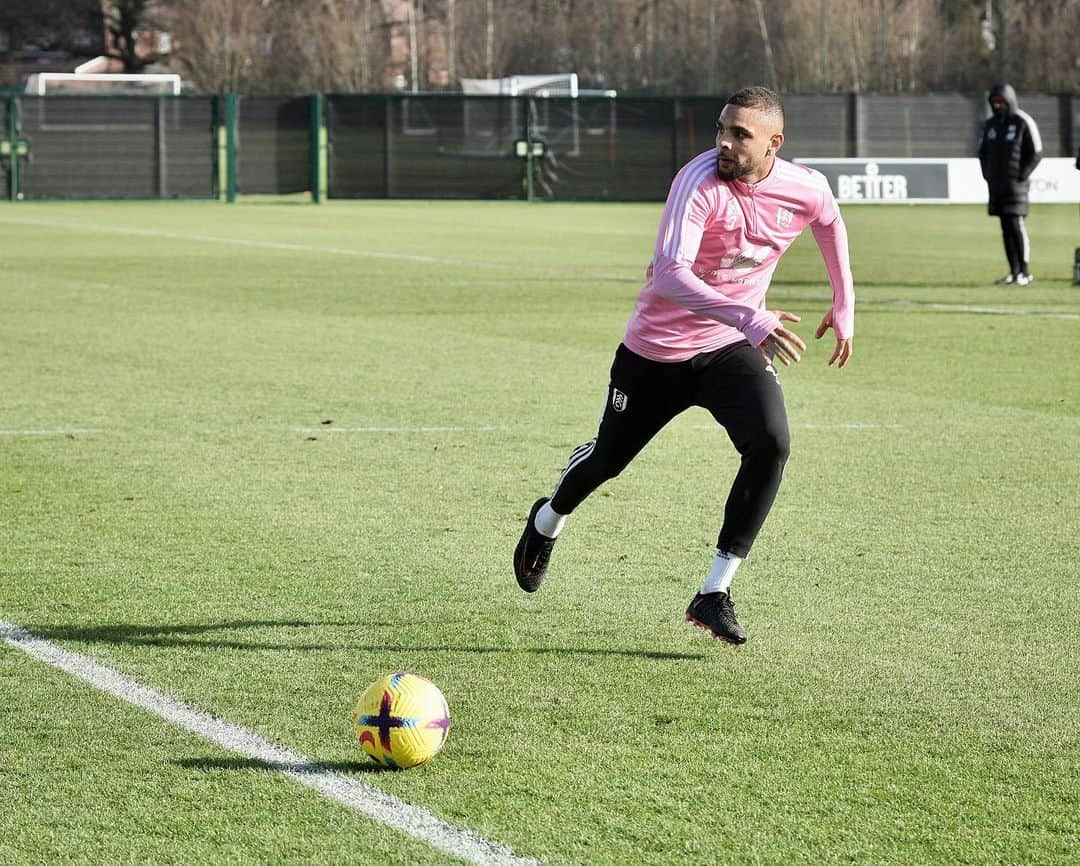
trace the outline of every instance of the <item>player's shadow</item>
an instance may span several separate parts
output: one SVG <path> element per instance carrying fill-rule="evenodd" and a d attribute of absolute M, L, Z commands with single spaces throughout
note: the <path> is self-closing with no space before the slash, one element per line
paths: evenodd
<path fill-rule="evenodd" d="M 41 637 L 52 640 L 67 640 L 88 643 L 110 643 L 142 646 L 248 650 L 327 650 L 341 647 L 339 643 L 298 643 L 285 640 L 275 641 L 245 640 L 221 637 L 214 633 L 252 629 L 266 629 L 355 628 L 392 625 L 388 623 L 372 623 L 288 620 L 235 620 L 216 623 L 175 624 L 114 624 L 103 626 L 30 626 L 27 630 Z M 210 639 L 199 639 L 206 635 L 211 635 Z"/>
<path fill-rule="evenodd" d="M 251 758 L 235 757 L 223 758 L 186 758 L 173 761 L 177 766 L 199 770 L 269 770 L 307 775 L 318 775 L 321 771 L 326 770 L 343 773 L 372 773 L 395 772 L 395 769 L 369 761 L 303 762 L 290 762 L 268 761 Z"/>
<path fill-rule="evenodd" d="M 603 657 L 633 657 L 654 660 L 698 661 L 707 659 L 705 654 L 636 649 L 589 647 L 531 646 L 510 647 L 462 643 L 458 644 L 420 645 L 384 643 L 350 643 L 348 639 L 319 642 L 289 640 L 287 635 L 279 640 L 245 639 L 219 634 L 250 629 L 282 629 L 291 631 L 314 629 L 347 629 L 356 633 L 379 627 L 392 628 L 397 624 L 388 622 L 362 622 L 283 620 L 234 620 L 215 623 L 177 624 L 114 624 L 102 626 L 57 626 L 44 624 L 27 626 L 27 631 L 48 640 L 191 649 L 254 651 L 336 651 L 347 650 L 377 653 L 440 653 L 453 652 L 479 655 L 502 654 L 515 655 L 577 655 Z"/>

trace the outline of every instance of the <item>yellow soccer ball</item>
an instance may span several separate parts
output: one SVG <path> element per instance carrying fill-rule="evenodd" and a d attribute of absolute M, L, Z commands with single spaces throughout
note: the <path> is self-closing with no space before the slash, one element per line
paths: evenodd
<path fill-rule="evenodd" d="M 420 676 L 399 672 L 382 677 L 371 685 L 360 697 L 353 716 L 354 726 L 360 745 L 373 760 L 387 767 L 404 769 L 418 765 L 434 757 L 445 743 L 451 722 L 446 700 L 437 686 Z"/>

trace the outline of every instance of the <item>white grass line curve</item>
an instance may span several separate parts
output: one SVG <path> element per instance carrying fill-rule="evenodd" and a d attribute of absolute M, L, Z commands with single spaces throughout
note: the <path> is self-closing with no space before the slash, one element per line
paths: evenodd
<path fill-rule="evenodd" d="M 31 634 L 16 624 L 0 620 L 0 637 L 7 644 L 47 664 L 233 752 L 259 762 L 343 805 L 461 860 L 482 866 L 538 866 L 538 861 L 521 857 L 508 848 L 465 828 L 454 825 L 363 782 L 326 768 L 283 746 L 274 743 L 247 729 L 189 706 L 176 699 L 142 685 L 113 669 Z"/>
<path fill-rule="evenodd" d="M 914 311 L 923 310 L 933 312 L 944 312 L 1007 316 L 1046 318 L 1070 321 L 1080 321 L 1080 313 L 1074 313 L 1057 310 L 1037 310 L 1000 306 L 969 305 L 956 303 L 934 302 L 900 298 L 886 299 L 879 299 L 860 297 L 858 303 L 863 311 L 871 311 L 877 307 L 899 307 L 908 308 Z M 777 294 L 792 299 L 816 301 L 827 300 L 827 295 L 820 292 L 808 292 L 788 289 L 782 281 L 776 281 L 771 288 Z"/>
<path fill-rule="evenodd" d="M 342 427 L 328 426 L 315 427 L 294 427 L 292 432 L 313 433 L 317 432 L 330 433 L 441 433 L 445 432 L 460 433 L 491 432 L 505 432 L 507 428 L 496 426 L 480 426 L 476 427 L 458 426 L 419 426 L 415 427 L 401 426 Z"/>
<path fill-rule="evenodd" d="M 20 437 L 43 436 L 53 436 L 82 435 L 99 434 L 104 432 L 104 430 L 95 428 L 71 428 L 69 429 L 10 429 L 0 430 L 0 436 L 16 436 Z"/>
<path fill-rule="evenodd" d="M 0 223 L 12 225 L 29 225 L 56 229 L 148 237 L 228 245 L 363 258 L 405 261 L 427 264 L 465 266 L 498 269 L 515 269 L 515 265 L 481 261 L 451 259 L 404 253 L 397 253 L 249 239 L 163 231 L 159 230 L 25 219 L 0 219 Z"/>
<path fill-rule="evenodd" d="M 896 299 L 891 301 L 879 302 L 869 301 L 866 306 L 871 307 L 877 304 L 914 309 L 922 309 L 940 312 L 966 313 L 984 315 L 1001 315 L 1044 318 L 1072 321 L 1080 321 L 1080 314 L 1057 311 L 1045 311 L 1000 307 L 917 301 L 913 300 Z"/>

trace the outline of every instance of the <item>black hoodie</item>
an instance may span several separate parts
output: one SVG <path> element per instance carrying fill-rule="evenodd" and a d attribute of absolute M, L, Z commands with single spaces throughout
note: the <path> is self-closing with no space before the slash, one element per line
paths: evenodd
<path fill-rule="evenodd" d="M 978 152 L 983 176 L 989 187 L 989 212 L 993 215 L 1027 215 L 1029 176 L 1041 159 L 1042 145 L 1037 125 L 1031 116 L 1019 109 L 1015 90 L 1008 84 L 998 84 L 991 88 L 987 98 L 989 103 L 995 95 L 1005 99 L 1007 110 L 1002 117 L 993 113 L 983 126 Z"/>

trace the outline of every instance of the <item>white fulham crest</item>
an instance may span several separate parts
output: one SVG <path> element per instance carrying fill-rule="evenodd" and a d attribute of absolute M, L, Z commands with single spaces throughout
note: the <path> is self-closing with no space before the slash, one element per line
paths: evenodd
<path fill-rule="evenodd" d="M 614 388 L 612 390 L 612 408 L 617 412 L 622 412 L 626 409 L 628 401 L 628 396 L 623 392 Z"/>
<path fill-rule="evenodd" d="M 777 213 L 777 224 L 779 228 L 785 228 L 791 225 L 794 218 L 794 212 L 786 207 L 779 207 Z"/>

